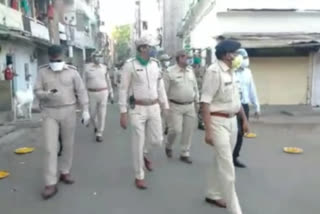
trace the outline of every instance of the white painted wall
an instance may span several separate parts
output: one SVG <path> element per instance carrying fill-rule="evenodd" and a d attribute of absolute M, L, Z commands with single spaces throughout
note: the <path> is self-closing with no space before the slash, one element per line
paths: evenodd
<path fill-rule="evenodd" d="M 161 22 L 160 17 L 161 19 L 160 10 L 160 9 L 156 0 L 140 0 L 141 8 L 141 21 L 147 21 L 148 23 L 148 30 L 146 30 L 146 31 L 142 29 L 142 36 L 146 35 L 150 35 L 154 38 L 158 37 L 157 36 L 157 28 L 160 28 L 161 26 Z"/>
<path fill-rule="evenodd" d="M 23 30 L 23 27 L 22 14 L 18 11 L 8 7 L 2 4 L 0 4 L 0 24 L 7 26 L 14 29 Z"/>
<path fill-rule="evenodd" d="M 320 12 L 282 12 L 276 11 L 272 12 L 254 11 L 249 12 L 246 11 L 242 12 L 232 12 L 218 13 L 217 15 L 218 25 L 216 26 L 219 30 L 218 34 L 225 33 L 287 33 L 287 32 L 294 33 L 311 33 L 320 32 Z"/>
<path fill-rule="evenodd" d="M 211 11 L 205 16 L 203 18 L 196 26 L 193 31 L 192 30 L 190 34 L 191 42 L 191 46 L 197 48 L 205 48 L 213 46 L 216 44 L 215 39 L 214 41 L 213 36 L 218 34 L 220 32 L 218 27 L 217 29 L 218 24 L 218 20 L 216 14 L 216 8 L 215 8 Z"/>
<path fill-rule="evenodd" d="M 15 72 L 19 75 L 14 78 L 15 88 L 15 90 L 21 90 L 26 89 L 25 70 L 25 63 L 29 63 L 29 71 L 32 76 L 31 80 L 33 84 L 37 75 L 37 60 L 34 60 L 32 63 L 30 59 L 31 54 L 35 51 L 35 47 L 31 45 L 29 45 L 19 41 L 6 41 L 0 40 L 2 50 L 0 53 L 0 64 L 2 69 L 5 68 L 6 64 L 6 55 L 10 53 L 14 55 L 14 64 Z"/>
<path fill-rule="evenodd" d="M 312 58 L 312 75 L 311 100 L 311 105 L 319 107 L 320 105 L 320 53 L 316 53 L 311 56 Z"/>
<path fill-rule="evenodd" d="M 43 39 L 49 41 L 50 39 L 49 32 L 48 28 L 44 25 L 39 23 L 34 20 L 30 20 L 30 23 L 32 36 Z"/>
<path fill-rule="evenodd" d="M 308 9 L 320 9 L 320 2 L 316 0 L 267 0 L 269 1 L 263 0 L 217 0 L 220 10 L 225 11 L 229 8 L 230 9 L 249 9 L 247 8 L 256 9 L 297 9 L 301 10 Z"/>
<path fill-rule="evenodd" d="M 261 11 L 217 12 L 219 8 L 215 8 L 206 15 L 203 18 L 190 33 L 192 46 L 198 48 L 205 48 L 215 44 L 214 38 L 225 33 L 301 33 L 320 33 L 320 12 L 293 12 L 271 11 L 269 12 Z"/>
<path fill-rule="evenodd" d="M 198 48 L 205 48 L 214 45 L 213 37 L 226 33 L 320 33 L 320 12 L 311 12 L 301 11 L 304 9 L 320 9 L 320 1 L 318 4 L 313 0 L 272 0 L 268 1 L 254 0 L 216 0 L 216 6 L 209 12 L 206 11 L 206 14 L 201 14 L 195 18 L 201 20 L 190 33 L 192 46 Z M 231 8 L 236 9 L 243 9 L 247 8 L 258 9 L 264 8 L 273 9 L 288 9 L 293 8 L 301 10 L 300 12 L 286 11 L 227 11 Z"/>

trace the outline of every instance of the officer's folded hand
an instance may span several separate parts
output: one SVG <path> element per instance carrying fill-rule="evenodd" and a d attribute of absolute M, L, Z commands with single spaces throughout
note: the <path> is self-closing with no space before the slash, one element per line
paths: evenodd
<path fill-rule="evenodd" d="M 55 96 L 59 94 L 59 91 L 56 89 L 52 89 L 48 91 L 48 94 L 51 96 Z"/>
<path fill-rule="evenodd" d="M 127 129 L 128 117 L 127 113 L 121 113 L 120 120 L 120 124 L 123 129 Z"/>
<path fill-rule="evenodd" d="M 243 133 L 249 133 L 250 129 L 249 131 L 249 124 L 247 120 L 244 120 L 243 123 Z"/>
<path fill-rule="evenodd" d="M 200 110 L 200 103 L 195 103 L 195 108 L 197 114 Z"/>
<path fill-rule="evenodd" d="M 113 93 L 110 93 L 109 97 L 110 99 L 111 104 L 114 104 L 114 97 Z"/>
<path fill-rule="evenodd" d="M 163 116 L 165 119 L 169 117 L 169 109 L 163 109 Z"/>
<path fill-rule="evenodd" d="M 51 89 L 50 92 L 51 94 L 55 94 L 59 91 L 56 89 Z"/>
<path fill-rule="evenodd" d="M 88 111 L 84 111 L 82 114 L 82 116 L 81 123 L 86 126 L 89 126 L 90 119 L 90 115 Z"/>
<path fill-rule="evenodd" d="M 214 146 L 213 138 L 211 132 L 209 131 L 205 131 L 205 141 L 208 145 L 213 146 Z"/>

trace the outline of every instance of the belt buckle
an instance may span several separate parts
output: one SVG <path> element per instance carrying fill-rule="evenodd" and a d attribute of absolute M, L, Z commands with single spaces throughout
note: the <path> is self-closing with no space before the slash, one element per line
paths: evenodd
<path fill-rule="evenodd" d="M 154 102 L 154 100 L 148 100 L 147 103 L 147 105 L 152 105 Z"/>
<path fill-rule="evenodd" d="M 228 114 L 228 118 L 233 118 L 235 115 L 236 114 Z"/>

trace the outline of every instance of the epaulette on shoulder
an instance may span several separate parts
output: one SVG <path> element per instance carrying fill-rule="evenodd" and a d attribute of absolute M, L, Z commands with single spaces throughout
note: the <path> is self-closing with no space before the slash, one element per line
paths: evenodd
<path fill-rule="evenodd" d="M 208 71 L 210 71 L 216 73 L 220 70 L 218 69 L 220 69 L 218 64 L 217 63 L 213 63 L 215 64 L 210 65 L 207 70 Z"/>
<path fill-rule="evenodd" d="M 187 70 L 192 71 L 194 71 L 193 67 L 189 65 L 188 67 L 187 65 Z"/>
<path fill-rule="evenodd" d="M 158 59 L 154 58 L 152 58 L 151 56 L 150 61 L 156 62 L 159 67 L 162 67 L 160 61 Z"/>
<path fill-rule="evenodd" d="M 40 69 L 49 68 L 49 64 L 45 64 L 40 66 L 37 68 Z"/>
<path fill-rule="evenodd" d="M 77 67 L 73 65 L 67 64 L 65 65 L 70 69 L 77 70 Z"/>
<path fill-rule="evenodd" d="M 126 59 L 126 63 L 134 61 L 136 59 L 133 57 L 131 59 L 130 57 L 127 61 Z"/>
<path fill-rule="evenodd" d="M 158 62 L 156 63 L 160 64 L 160 61 L 158 59 L 151 57 L 150 60 L 153 61 Z"/>

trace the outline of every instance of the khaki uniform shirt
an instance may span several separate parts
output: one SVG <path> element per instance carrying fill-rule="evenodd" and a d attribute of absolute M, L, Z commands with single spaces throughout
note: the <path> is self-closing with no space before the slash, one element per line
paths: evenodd
<path fill-rule="evenodd" d="M 211 65 L 207 70 L 204 77 L 203 82 L 202 93 L 201 98 L 201 102 L 210 104 L 210 112 L 217 112 L 229 114 L 235 114 L 239 112 L 241 105 L 239 93 L 239 88 L 236 82 L 235 72 L 230 69 L 223 61 L 217 60 L 217 62 Z"/>
<path fill-rule="evenodd" d="M 88 111 L 88 96 L 86 91 L 82 80 L 75 66 L 69 65 L 65 65 L 62 71 L 57 71 L 59 72 L 52 71 L 48 64 L 40 67 L 37 78 L 34 88 L 34 92 L 40 101 L 41 108 L 57 108 L 67 106 L 75 105 L 78 100 L 84 111 Z M 53 94 L 49 92 L 53 89 L 57 89 L 58 93 Z"/>
<path fill-rule="evenodd" d="M 97 65 L 93 63 L 89 63 L 85 65 L 84 75 L 84 83 L 88 89 L 98 89 L 107 88 L 110 93 L 112 94 L 113 92 L 112 86 L 110 78 L 109 73 L 106 66 L 102 64 Z"/>
<path fill-rule="evenodd" d="M 160 103 L 163 108 L 168 109 L 169 106 L 164 86 L 160 64 L 158 60 L 151 58 L 149 62 L 146 66 L 141 65 L 134 57 L 126 62 L 122 69 L 121 74 L 121 81 L 119 91 L 119 102 L 121 114 L 127 112 L 127 104 L 128 96 L 134 95 L 136 100 L 154 100 L 159 99 Z"/>
<path fill-rule="evenodd" d="M 182 68 L 177 65 L 175 65 L 168 68 L 168 72 L 164 73 L 164 81 L 167 94 L 169 100 L 171 100 L 179 102 L 193 102 L 193 101 L 197 103 L 199 102 L 199 94 L 197 82 L 195 75 L 192 69 L 188 67 L 185 69 Z"/>

